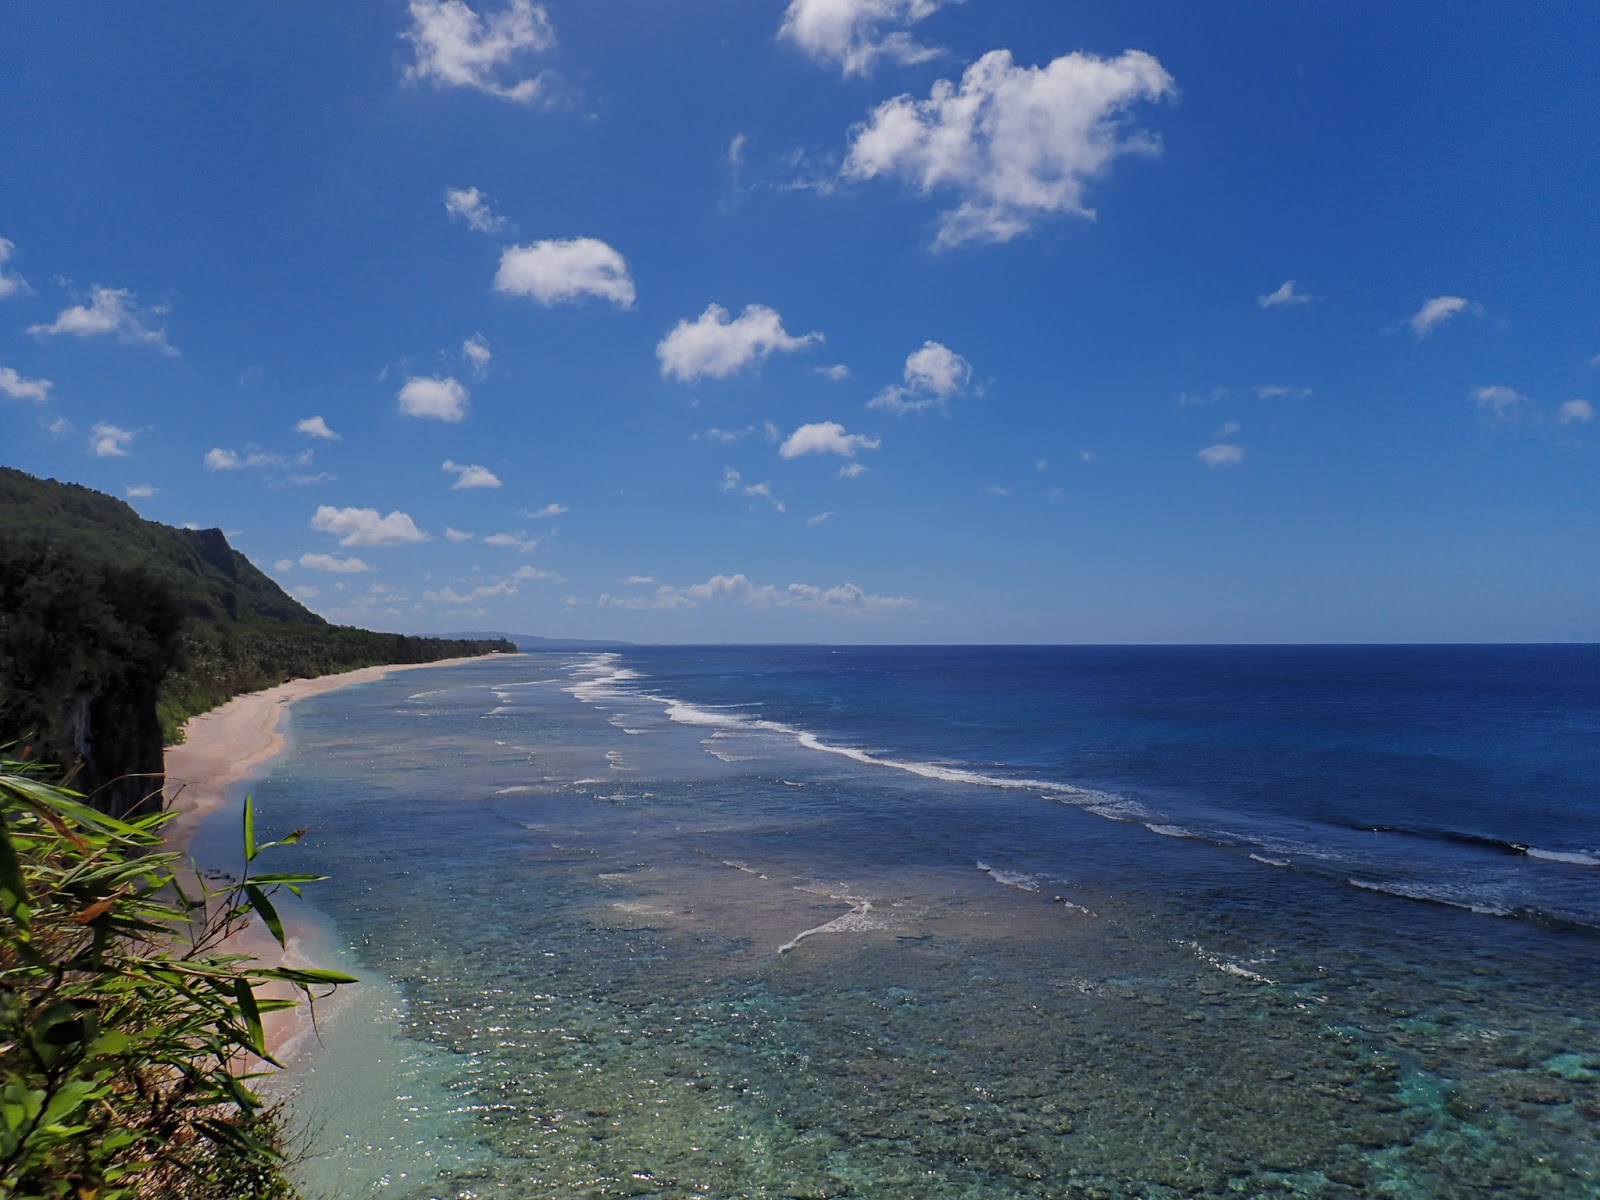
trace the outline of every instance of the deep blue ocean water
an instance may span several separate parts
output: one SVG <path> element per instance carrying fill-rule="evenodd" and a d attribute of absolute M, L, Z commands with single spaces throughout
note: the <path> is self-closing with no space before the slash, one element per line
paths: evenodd
<path fill-rule="evenodd" d="M 331 1195 L 417 1197 L 759 1197 L 1600 1196 L 1600 706 L 1600 646 L 1242 648 L 639 648 L 608 655 L 544 653 L 401 675 L 305 701 L 291 711 L 292 747 L 252 786 L 265 825 L 313 829 L 292 863 L 332 875 L 312 898 L 328 956 L 371 980 L 324 1014 L 324 1038 L 286 1078 L 311 1126 L 307 1185 Z"/>

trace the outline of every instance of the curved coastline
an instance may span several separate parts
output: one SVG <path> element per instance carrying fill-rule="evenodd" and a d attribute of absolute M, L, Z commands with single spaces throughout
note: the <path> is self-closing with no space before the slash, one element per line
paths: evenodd
<path fill-rule="evenodd" d="M 254 776 L 287 746 L 287 737 L 280 727 L 285 710 L 298 700 L 355 685 L 374 681 L 400 671 L 456 666 L 508 655 L 494 654 L 410 664 L 379 665 L 320 677 L 292 680 L 263 691 L 238 695 L 222 706 L 190 719 L 184 726 L 185 741 L 165 749 L 164 807 L 174 815 L 164 828 L 167 851 L 185 854 L 201 823 L 226 806 L 238 785 Z M 251 956 L 264 966 L 313 964 L 295 960 L 296 943 L 302 940 L 293 915 L 286 912 L 289 949 L 281 948 L 257 919 L 228 938 L 224 951 Z M 303 1009 L 268 1014 L 264 1023 L 268 1048 L 283 1062 L 285 1052 L 293 1049 L 309 1020 Z"/>

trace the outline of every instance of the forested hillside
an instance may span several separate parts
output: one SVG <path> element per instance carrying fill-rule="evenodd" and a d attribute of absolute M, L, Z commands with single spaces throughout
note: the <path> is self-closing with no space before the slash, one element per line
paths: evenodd
<path fill-rule="evenodd" d="M 294 600 L 229 544 L 221 530 L 181 530 L 145 520 L 124 502 L 81 486 L 43 480 L 0 466 L 0 744 L 79 772 L 74 784 L 107 812 L 130 813 L 159 788 L 162 746 L 175 736 L 184 719 L 239 694 L 285 681 L 371 665 L 420 662 L 515 648 L 503 641 L 408 637 L 330 624 Z"/>

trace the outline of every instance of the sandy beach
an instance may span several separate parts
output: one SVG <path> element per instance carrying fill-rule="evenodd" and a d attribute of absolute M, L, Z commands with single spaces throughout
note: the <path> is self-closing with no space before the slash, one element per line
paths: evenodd
<path fill-rule="evenodd" d="M 284 748 L 287 739 L 279 727 L 285 710 L 298 700 L 385 677 L 396 672 L 458 665 L 504 655 L 485 655 L 411 664 L 376 666 L 308 679 L 298 679 L 258 692 L 239 695 L 218 708 L 190 719 L 184 726 L 185 741 L 165 749 L 165 806 L 174 816 L 164 828 L 168 851 L 184 853 L 202 821 L 228 803 L 231 789 L 254 774 Z M 287 923 L 288 950 L 281 948 L 261 923 L 255 922 L 231 936 L 224 947 L 226 952 L 250 955 L 262 965 L 315 966 L 297 954 L 297 935 L 291 918 Z M 268 1046 L 281 1060 L 310 1024 L 305 1012 L 269 1013 L 266 1028 Z"/>

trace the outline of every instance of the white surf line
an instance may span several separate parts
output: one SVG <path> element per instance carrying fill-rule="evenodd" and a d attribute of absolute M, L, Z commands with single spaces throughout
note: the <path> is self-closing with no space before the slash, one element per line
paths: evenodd
<path fill-rule="evenodd" d="M 852 911 L 824 924 L 805 930 L 778 948 L 778 955 L 782 956 L 795 949 L 802 941 L 814 936 L 829 933 L 860 932 L 887 927 L 878 919 L 868 919 L 867 915 L 874 910 L 870 900 L 847 897 L 829 897 L 853 905 Z"/>
<path fill-rule="evenodd" d="M 1265 976 L 1209 952 L 1197 941 L 1179 941 L 1178 944 L 1189 949 L 1203 962 L 1221 972 L 1253 982 L 1275 986 L 1275 981 Z"/>

